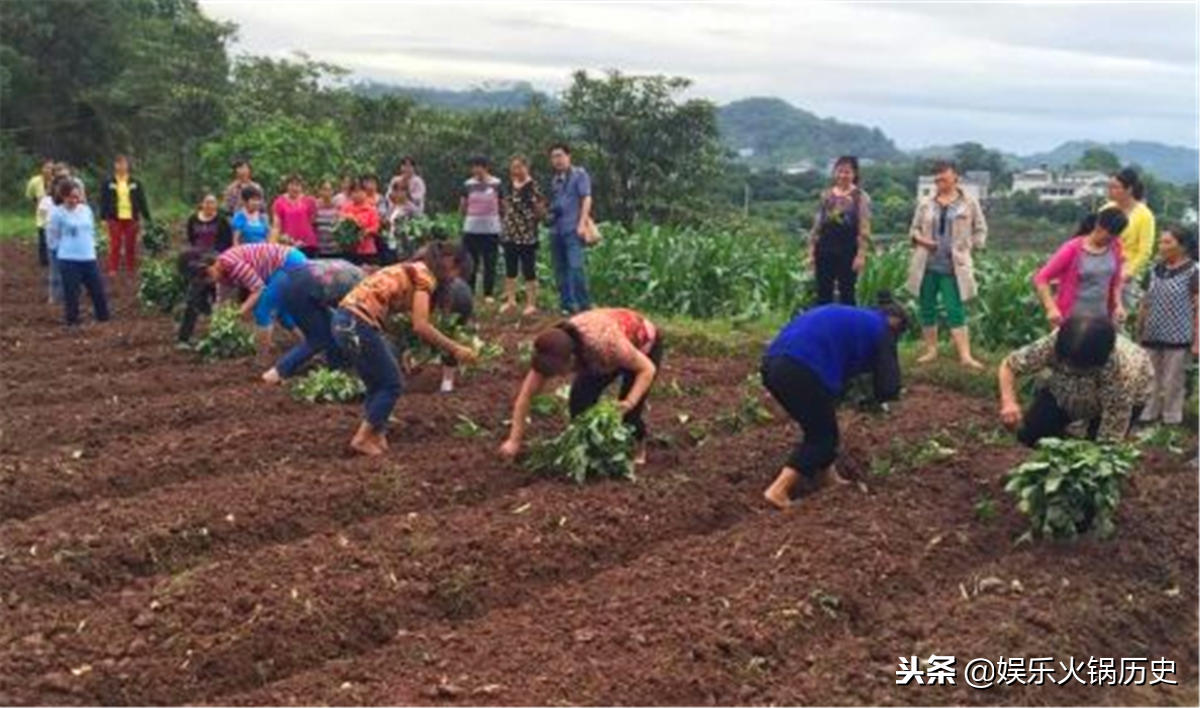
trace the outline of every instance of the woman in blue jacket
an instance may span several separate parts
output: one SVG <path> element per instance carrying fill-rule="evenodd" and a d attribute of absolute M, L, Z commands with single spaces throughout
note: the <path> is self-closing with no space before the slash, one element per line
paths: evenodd
<path fill-rule="evenodd" d="M 776 479 L 764 493 L 765 500 L 783 510 L 792 504 L 791 492 L 801 477 L 824 486 L 841 481 L 834 465 L 839 447 L 839 430 L 836 413 L 837 402 L 851 378 L 865 374 L 872 374 L 875 399 L 882 401 L 897 399 L 900 389 L 900 371 L 897 352 L 897 338 L 908 327 L 909 315 L 903 308 L 893 303 L 889 293 L 880 293 L 878 308 L 868 308 L 834 305 L 818 307 L 801 314 L 784 327 L 769 346 L 762 362 L 761 373 L 764 386 L 801 428 L 802 436 Z"/>

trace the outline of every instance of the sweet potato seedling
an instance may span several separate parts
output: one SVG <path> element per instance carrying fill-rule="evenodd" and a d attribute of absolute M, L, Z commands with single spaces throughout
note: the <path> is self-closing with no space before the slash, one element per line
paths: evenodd
<path fill-rule="evenodd" d="M 563 476 L 580 484 L 594 477 L 635 479 L 632 455 L 634 440 L 632 430 L 624 424 L 622 412 L 614 401 L 605 400 L 579 416 L 558 436 L 534 445 L 527 462 L 528 468 L 535 472 Z"/>

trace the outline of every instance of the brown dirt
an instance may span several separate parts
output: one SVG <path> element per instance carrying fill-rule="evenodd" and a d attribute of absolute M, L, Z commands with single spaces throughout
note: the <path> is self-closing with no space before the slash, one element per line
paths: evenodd
<path fill-rule="evenodd" d="M 309 406 L 258 383 L 252 360 L 205 364 L 172 348 L 170 321 L 138 313 L 129 283 L 117 291 L 115 321 L 69 333 L 45 303 L 29 248 L 0 246 L 0 406 L 0 580 L 5 620 L 0 629 L 0 703 L 169 703 L 307 704 L 504 703 L 726 704 L 730 703 L 1047 704 L 1196 703 L 1197 674 L 1197 472 L 1179 458 L 1154 454 L 1127 491 L 1116 539 L 1013 547 L 1023 523 L 1001 491 L 1001 477 L 1023 454 L 995 437 L 990 403 L 918 385 L 884 418 L 847 411 L 844 471 L 858 483 L 807 499 L 786 514 L 768 512 L 759 501 L 795 433 L 785 420 L 737 429 L 719 421 L 744 396 L 757 353 L 721 360 L 670 353 L 649 418 L 657 444 L 639 482 L 574 486 L 502 465 L 492 455 L 520 375 L 515 346 L 534 326 L 488 325 L 509 352 L 493 371 L 473 371 L 451 397 L 432 394 L 433 376 L 418 377 L 398 408 L 392 453 L 381 461 L 350 458 L 342 449 L 358 418 L 356 406 Z M 1175 659 L 1181 688 L 1008 687 L 978 692 L 962 683 L 967 658 L 1003 656 L 1144 657 Z M 958 655 L 961 679 L 956 687 L 895 686 L 897 656 Z M 959 453 L 941 462 L 909 465 L 918 444 L 935 434 Z M 463 414 L 492 432 L 481 438 L 457 438 L 452 429 Z M 996 500 L 997 518 L 979 520 L 974 505 L 986 496 Z M 889 476 L 870 473 L 883 453 L 896 461 Z M 699 422 L 709 431 L 699 444 L 688 433 Z"/>

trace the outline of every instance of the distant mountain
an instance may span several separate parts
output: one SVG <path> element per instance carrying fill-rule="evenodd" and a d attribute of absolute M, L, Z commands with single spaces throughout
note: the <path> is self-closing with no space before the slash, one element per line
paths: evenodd
<path fill-rule="evenodd" d="M 1035 154 L 1019 158 L 1022 167 L 1033 167 L 1045 164 L 1055 168 L 1077 162 L 1087 149 L 1097 147 L 1113 152 L 1125 164 L 1138 165 L 1161 179 L 1179 184 L 1194 183 L 1200 179 L 1200 150 L 1148 141 L 1135 141 L 1108 143 L 1101 143 L 1090 141 L 1069 141 L 1048 152 Z"/>
<path fill-rule="evenodd" d="M 368 81 L 356 82 L 351 88 L 356 92 L 369 96 L 397 95 L 406 96 L 421 104 L 453 110 L 471 111 L 476 110 L 504 110 L 526 108 L 535 97 L 553 103 L 548 95 L 537 90 L 527 82 L 492 83 L 464 90 L 459 90 L 405 86 Z"/>
<path fill-rule="evenodd" d="M 781 99 L 758 97 L 735 101 L 720 107 L 717 116 L 724 143 L 751 164 L 759 166 L 785 167 L 807 163 L 820 165 L 844 153 L 877 160 L 894 160 L 905 156 L 891 140 L 878 129 L 821 117 L 796 107 Z"/>

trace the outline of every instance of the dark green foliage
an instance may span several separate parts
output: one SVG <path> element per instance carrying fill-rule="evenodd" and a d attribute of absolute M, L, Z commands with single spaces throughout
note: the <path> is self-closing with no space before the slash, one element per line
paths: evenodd
<path fill-rule="evenodd" d="M 580 484 L 590 478 L 599 477 L 634 479 L 632 452 L 634 441 L 632 429 L 625 425 L 620 408 L 614 401 L 604 400 L 578 417 L 557 437 L 533 445 L 527 465 L 534 472 L 563 476 Z"/>
<path fill-rule="evenodd" d="M 143 225 L 141 236 L 143 248 L 149 256 L 159 256 L 167 252 L 170 247 L 171 233 L 167 225 L 161 221 L 151 221 Z"/>
<path fill-rule="evenodd" d="M 243 323 L 239 310 L 236 306 L 226 305 L 217 308 L 213 313 L 206 336 L 198 342 L 196 350 L 204 360 L 240 358 L 254 354 L 256 349 L 252 330 Z"/>
<path fill-rule="evenodd" d="M 355 251 L 362 239 L 362 230 L 354 220 L 346 218 L 338 221 L 333 231 L 334 240 L 342 251 L 347 253 L 351 253 Z"/>
<path fill-rule="evenodd" d="M 186 293 L 186 285 L 175 264 L 171 260 L 147 259 L 139 265 L 139 283 L 137 296 L 139 303 L 145 310 L 156 311 L 166 314 L 172 313 L 178 305 L 182 303 Z"/>

